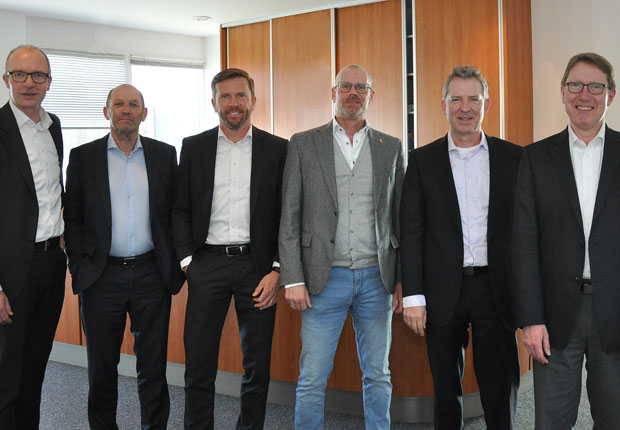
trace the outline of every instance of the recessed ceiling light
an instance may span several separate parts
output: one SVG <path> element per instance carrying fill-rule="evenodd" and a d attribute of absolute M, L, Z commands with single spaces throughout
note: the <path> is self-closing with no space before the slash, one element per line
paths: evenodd
<path fill-rule="evenodd" d="M 193 20 L 201 22 L 202 21 L 206 21 L 211 20 L 211 17 L 209 16 L 193 16 Z"/>

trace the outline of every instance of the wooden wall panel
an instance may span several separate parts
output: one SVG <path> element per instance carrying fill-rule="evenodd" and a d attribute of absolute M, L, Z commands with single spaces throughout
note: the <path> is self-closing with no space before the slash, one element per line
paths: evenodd
<path fill-rule="evenodd" d="M 499 95 L 499 29 L 497 0 L 473 0 L 469 2 L 463 2 L 459 0 L 416 0 L 415 4 L 417 65 L 417 102 L 418 146 L 422 146 L 444 135 L 448 129 L 447 121 L 440 107 L 441 93 L 445 79 L 456 65 L 472 65 L 479 68 L 488 83 L 491 102 L 490 109 L 484 120 L 483 129 L 489 135 L 500 136 Z"/>
<path fill-rule="evenodd" d="M 255 82 L 256 105 L 252 117 L 252 124 L 271 133 L 271 87 L 270 64 L 270 25 L 269 21 L 240 26 L 228 28 L 228 67 L 236 67 L 246 70 Z"/>
<path fill-rule="evenodd" d="M 168 353 L 168 361 L 184 364 L 185 360 L 183 336 L 184 332 L 185 314 L 188 290 L 187 289 L 187 282 L 185 282 L 180 292 L 172 297 L 172 301 L 169 328 Z"/>
<path fill-rule="evenodd" d="M 67 271 L 65 285 L 65 296 L 62 311 L 55 335 L 55 341 L 78 345 L 82 344 L 82 338 L 80 314 L 79 301 L 79 296 L 73 294 L 71 276 L 68 270 Z"/>
<path fill-rule="evenodd" d="M 505 133 L 506 139 L 522 146 L 530 144 L 533 139 L 533 83 L 532 60 L 531 11 L 531 5 L 530 1 L 514 0 L 503 0 L 504 57 L 505 117 Z"/>
<path fill-rule="evenodd" d="M 404 103 L 403 96 L 402 45 L 403 37 L 400 0 L 389 0 L 384 2 L 372 3 L 354 7 L 349 7 L 336 10 L 336 73 L 346 65 L 355 63 L 364 66 L 374 78 L 375 98 L 368 112 L 368 119 L 371 126 L 386 133 L 403 139 L 403 115 Z"/>
<path fill-rule="evenodd" d="M 286 138 L 297 132 L 318 126 L 331 120 L 331 19 L 329 10 L 315 12 L 274 19 L 272 27 L 274 98 L 274 134 Z"/>

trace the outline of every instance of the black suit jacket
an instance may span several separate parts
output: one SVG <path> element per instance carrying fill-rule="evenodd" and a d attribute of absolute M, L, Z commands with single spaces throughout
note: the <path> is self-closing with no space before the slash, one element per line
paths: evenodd
<path fill-rule="evenodd" d="M 173 212 L 173 232 L 175 248 L 179 259 L 192 255 L 203 246 L 208 235 L 212 203 L 217 146 L 218 126 L 197 135 L 184 138 L 179 167 L 177 194 Z M 287 141 L 254 127 L 252 131 L 252 151 L 250 197 L 250 238 L 251 256 L 257 273 L 262 277 L 271 271 L 273 260 L 278 261 L 278 235 L 281 206 L 282 175 L 286 155 Z"/>
<path fill-rule="evenodd" d="M 411 153 L 404 184 L 401 205 L 401 252 L 403 296 L 424 294 L 426 298 L 429 322 L 435 325 L 442 326 L 448 323 L 455 311 L 460 292 L 463 268 L 463 236 L 459 205 L 448 152 L 448 140 L 446 136 Z M 497 138 L 487 136 L 489 152 L 490 183 L 487 234 L 488 259 L 490 286 L 497 309 L 506 327 L 510 330 L 515 329 L 510 297 L 510 251 L 513 201 L 517 169 L 521 154 L 521 147 Z"/>
<path fill-rule="evenodd" d="M 585 239 L 578 195 L 568 143 L 568 129 L 525 148 L 519 169 L 515 207 L 513 254 L 515 278 L 513 295 L 518 326 L 546 324 L 552 347 L 560 349 L 566 347 L 582 298 L 580 288 L 585 256 Z M 620 351 L 620 133 L 607 128 L 605 135 L 604 153 L 596 198 L 589 240 L 589 251 L 595 312 L 605 352 L 610 353 Z"/>
<path fill-rule="evenodd" d="M 2 207 L 0 211 L 0 284 L 11 303 L 16 300 L 26 280 L 29 270 L 33 252 L 37 229 L 39 209 L 32 172 L 26 150 L 16 120 L 8 102 L 0 110 L 0 203 Z M 62 180 L 63 143 L 59 118 L 50 113 L 52 124 L 49 129 L 57 150 Z"/>
<path fill-rule="evenodd" d="M 67 174 L 66 198 L 64 211 L 66 248 L 69 260 L 73 289 L 76 294 L 88 289 L 101 275 L 107 262 L 111 245 L 111 207 L 107 155 L 107 147 L 108 135 L 102 138 L 76 148 L 71 151 Z M 170 292 L 176 295 L 184 281 L 184 276 L 176 261 L 172 245 L 170 219 L 173 195 L 176 184 L 176 149 L 170 145 L 148 138 L 140 136 L 143 147 L 147 172 L 151 231 L 157 263 L 163 279 Z"/>

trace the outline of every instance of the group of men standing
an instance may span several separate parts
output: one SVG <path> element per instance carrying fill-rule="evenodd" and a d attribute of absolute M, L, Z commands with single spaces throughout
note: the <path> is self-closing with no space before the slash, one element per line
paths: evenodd
<path fill-rule="evenodd" d="M 482 122 L 490 103 L 487 84 L 476 67 L 457 66 L 444 84 L 441 105 L 450 126 L 447 136 L 411 152 L 406 175 L 401 141 L 371 128 L 365 117 L 375 93 L 372 76 L 361 65 L 348 65 L 338 72 L 332 92 L 335 116 L 328 124 L 294 135 L 289 142 L 252 126 L 251 116 L 256 100 L 253 81 L 243 69 L 226 69 L 212 78 L 212 104 L 219 117 L 218 127 L 184 139 L 179 166 L 173 146 L 139 135 L 139 127 L 148 114 L 142 94 L 130 84 L 111 89 L 102 112 L 110 122 L 110 134 L 71 151 L 64 194 L 61 168 L 63 156 L 59 119 L 40 107 L 52 80 L 48 57 L 37 47 L 22 44 L 8 54 L 3 77 L 11 99 L 0 111 L 0 201 L 9 202 L 0 214 L 0 421 L 3 429 L 38 429 L 42 382 L 64 296 L 66 253 L 75 293 L 79 295 L 87 346 L 89 387 L 88 418 L 92 429 L 116 429 L 117 370 L 127 314 L 131 317 L 143 429 L 166 429 L 170 406 L 165 372 L 171 298 L 187 279 L 189 285 L 185 327 L 185 429 L 214 429 L 213 408 L 220 339 L 230 300 L 234 297 L 243 354 L 241 408 L 236 429 L 262 429 L 264 424 L 276 303 L 282 285 L 288 306 L 301 312 L 301 358 L 296 395 L 295 428 L 322 429 L 326 387 L 344 320 L 351 311 L 362 375 L 366 429 L 389 429 L 392 386 L 388 362 L 393 312 L 404 312 L 404 321 L 417 335 L 425 335 L 435 392 L 435 429 L 463 428 L 462 387 L 464 356 L 471 326 L 475 370 L 488 429 L 513 429 L 520 373 L 514 330 L 522 326 L 524 344 L 535 361 L 536 429 L 570 429 L 576 420 L 584 354 L 588 373 L 588 390 L 595 429 L 613 429 L 620 416 L 614 402 L 620 393 L 620 228 L 620 135 L 606 126 L 603 118 L 616 93 L 612 64 L 595 53 L 579 54 L 571 59 L 561 83 L 562 99 L 570 121 L 567 130 L 524 149 L 482 132 Z"/>

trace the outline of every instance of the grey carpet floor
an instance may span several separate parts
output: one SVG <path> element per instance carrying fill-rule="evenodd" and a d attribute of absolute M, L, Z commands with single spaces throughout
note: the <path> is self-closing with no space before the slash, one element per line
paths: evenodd
<path fill-rule="evenodd" d="M 43 388 L 40 430 L 88 430 L 87 411 L 87 400 L 88 386 L 86 369 L 56 362 L 49 362 Z M 119 399 L 117 417 L 118 424 L 121 430 L 132 430 L 140 428 L 140 412 L 135 378 L 119 377 Z M 216 430 L 233 430 L 239 409 L 239 400 L 235 397 L 217 395 L 215 401 L 215 412 Z M 267 407 L 267 412 L 265 430 L 293 430 L 293 408 L 269 403 Z M 516 430 L 533 430 L 534 405 L 532 386 L 519 392 Z M 324 430 L 362 430 L 364 426 L 363 418 L 332 413 L 326 413 L 324 424 Z M 170 386 L 171 409 L 168 429 L 175 430 L 182 430 L 184 397 L 183 388 L 176 386 Z M 575 430 L 584 430 L 593 428 L 584 388 L 582 392 L 582 399 L 579 416 Z M 409 429 L 422 430 L 432 430 L 433 426 L 429 424 L 411 424 L 393 423 L 392 429 L 399 430 Z M 486 428 L 482 418 L 466 420 L 465 430 L 482 430 Z"/>

